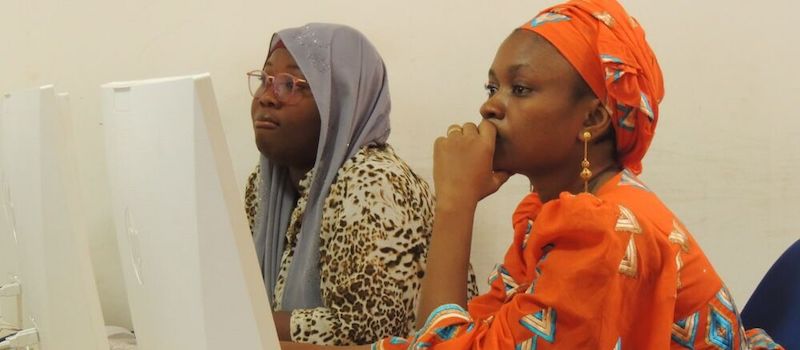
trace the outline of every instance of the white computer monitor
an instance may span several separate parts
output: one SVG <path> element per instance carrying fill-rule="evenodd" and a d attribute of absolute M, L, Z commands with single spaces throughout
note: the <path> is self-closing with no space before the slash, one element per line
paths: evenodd
<path fill-rule="evenodd" d="M 8 212 L 13 209 L 9 207 L 8 194 L 8 185 L 6 181 L 5 171 L 6 165 L 3 159 L 3 144 L 5 139 L 2 134 L 4 114 L 5 98 L 0 98 L 0 329 L 7 327 L 14 329 L 22 327 L 21 323 L 20 302 L 19 294 L 15 295 L 17 288 L 12 288 L 11 285 L 17 283 L 16 277 L 18 273 L 17 252 L 17 244 L 16 239 L 11 229 L 11 224 L 8 219 Z"/>
<path fill-rule="evenodd" d="M 264 286 L 238 190 L 209 74 L 191 76 L 106 84 L 102 88 L 102 96 L 108 170 L 111 187 L 112 204 L 131 315 L 140 348 L 151 350 L 196 349 L 279 349 Z"/>
<path fill-rule="evenodd" d="M 23 328 L 34 327 L 39 331 L 39 349 L 46 350 L 105 350 L 109 348 L 80 209 L 79 186 L 75 165 L 75 149 L 67 95 L 56 96 L 53 86 L 44 87 L 7 94 L 3 100 L 2 148 L 5 176 L 7 184 L 6 205 L 11 208 L 9 220 L 16 235 L 18 264 L 23 306 Z"/>

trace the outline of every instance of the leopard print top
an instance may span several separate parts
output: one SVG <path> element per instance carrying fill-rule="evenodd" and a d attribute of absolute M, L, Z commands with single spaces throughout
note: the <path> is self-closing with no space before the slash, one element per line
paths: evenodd
<path fill-rule="evenodd" d="M 394 152 L 390 145 L 364 147 L 341 167 L 326 199 L 320 231 L 320 267 L 323 307 L 293 310 L 291 316 L 291 333 L 293 341 L 323 345 L 342 345 L 367 344 L 391 335 L 408 335 L 413 331 L 418 301 L 418 293 L 423 275 L 433 222 L 434 199 L 427 183 L 416 175 Z M 307 189 L 314 175 L 311 170 L 300 183 L 300 195 L 292 214 L 286 236 L 286 245 L 274 295 L 275 309 L 280 310 L 288 269 L 292 262 L 308 197 Z M 258 167 L 249 179 L 246 194 L 246 209 L 252 230 L 259 200 L 257 186 L 260 174 Z M 470 271 L 470 297 L 478 294 L 474 276 Z"/>

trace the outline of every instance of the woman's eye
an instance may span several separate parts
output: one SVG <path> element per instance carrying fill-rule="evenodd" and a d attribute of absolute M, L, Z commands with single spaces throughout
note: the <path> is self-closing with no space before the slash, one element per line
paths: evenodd
<path fill-rule="evenodd" d="M 485 84 L 484 87 L 489 97 L 493 96 L 497 91 L 498 90 L 497 86 L 496 86 L 492 84 Z"/>
<path fill-rule="evenodd" d="M 512 89 L 513 94 L 516 96 L 521 96 L 525 95 L 531 91 L 531 89 L 523 86 L 518 85 L 514 85 Z"/>

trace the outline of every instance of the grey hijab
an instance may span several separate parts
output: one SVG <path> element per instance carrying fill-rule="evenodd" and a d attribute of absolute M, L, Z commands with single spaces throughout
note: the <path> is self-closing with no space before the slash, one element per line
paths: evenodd
<path fill-rule="evenodd" d="M 308 189 L 309 195 L 292 263 L 288 270 L 282 304 L 283 310 L 323 307 L 320 288 L 319 254 L 321 221 L 325 200 L 340 167 L 363 146 L 370 144 L 385 144 L 390 132 L 390 100 L 386 70 L 382 59 L 371 43 L 357 30 L 343 25 L 312 23 L 302 27 L 286 29 L 273 34 L 269 52 L 282 40 L 308 81 L 320 113 L 321 127 L 313 178 Z M 285 237 L 293 208 L 297 199 L 289 182 L 288 169 L 273 163 L 262 155 L 260 160 L 261 180 L 259 187 L 259 202 L 254 231 L 254 241 L 268 294 L 272 300 L 285 246 Z"/>

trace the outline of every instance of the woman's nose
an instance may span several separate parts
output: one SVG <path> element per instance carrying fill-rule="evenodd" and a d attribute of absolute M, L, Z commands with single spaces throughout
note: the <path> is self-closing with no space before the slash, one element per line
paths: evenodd
<path fill-rule="evenodd" d="M 272 86 L 268 86 L 260 91 L 260 94 L 255 97 L 258 101 L 261 106 L 268 107 L 277 107 L 280 105 L 280 101 L 278 99 Z"/>
<path fill-rule="evenodd" d="M 500 94 L 494 94 L 487 99 L 480 107 L 480 113 L 484 119 L 503 119 L 505 111 L 505 103 L 499 95 Z"/>

